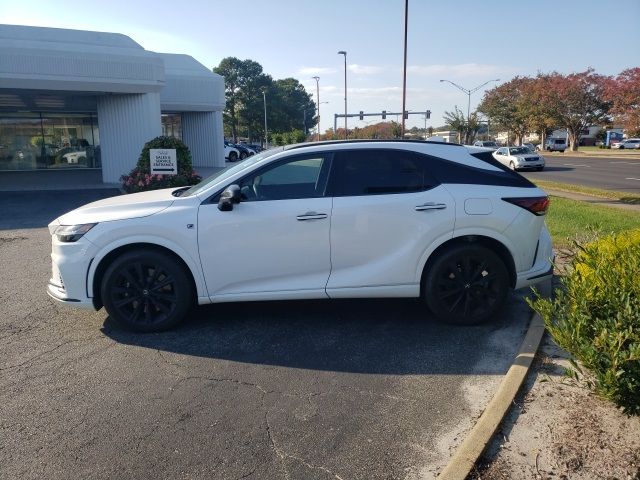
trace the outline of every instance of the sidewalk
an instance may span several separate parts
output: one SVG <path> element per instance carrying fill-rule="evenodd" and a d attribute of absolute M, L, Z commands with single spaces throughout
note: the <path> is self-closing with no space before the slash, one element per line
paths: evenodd
<path fill-rule="evenodd" d="M 568 192 L 546 188 L 542 188 L 546 193 L 552 196 L 556 196 L 603 206 L 627 210 L 640 212 L 640 204 L 625 203 L 624 201 L 610 199 L 592 196 L 580 193 Z"/>

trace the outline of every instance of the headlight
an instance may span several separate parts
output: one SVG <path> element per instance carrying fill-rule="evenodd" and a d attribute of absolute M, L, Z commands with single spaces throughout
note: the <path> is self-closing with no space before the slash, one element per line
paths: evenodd
<path fill-rule="evenodd" d="M 88 223 L 90 224 L 70 225 L 64 225 L 58 226 L 54 233 L 57 237 L 60 242 L 75 242 L 80 239 L 83 235 L 93 228 L 98 223 Z"/>

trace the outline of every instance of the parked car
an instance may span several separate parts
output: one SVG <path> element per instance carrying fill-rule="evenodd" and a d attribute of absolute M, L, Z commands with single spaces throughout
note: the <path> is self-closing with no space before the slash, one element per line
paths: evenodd
<path fill-rule="evenodd" d="M 520 170 L 533 169 L 539 171 L 543 171 L 545 164 L 545 159 L 540 155 L 531 151 L 528 147 L 521 146 L 519 147 L 502 147 L 500 148 L 492 154 L 497 161 L 513 170 Z"/>
<path fill-rule="evenodd" d="M 498 145 L 493 141 L 475 141 L 472 146 L 479 147 L 490 148 L 497 149 Z"/>
<path fill-rule="evenodd" d="M 219 172 L 195 186 L 150 191 L 96 201 L 60 216 L 48 225 L 52 238 L 52 274 L 47 291 L 55 300 L 71 306 L 100 309 L 103 305 L 112 319 L 135 331 L 157 331 L 179 324 L 194 303 L 304 299 L 392 297 L 420 297 L 436 316 L 451 323 L 474 324 L 496 317 L 510 288 L 522 288 L 550 278 L 552 274 L 552 243 L 543 218 L 550 203 L 546 194 L 526 179 L 496 162 L 488 149 L 418 141 L 346 141 L 276 147 Z"/>
<path fill-rule="evenodd" d="M 567 144 L 566 139 L 562 138 L 548 138 L 545 143 L 544 150 L 549 151 L 558 151 L 563 152 L 567 149 Z M 543 147 L 540 145 L 538 145 L 538 149 L 541 149 Z"/>
<path fill-rule="evenodd" d="M 236 148 L 227 142 L 225 140 L 224 144 L 225 158 L 229 160 L 230 162 L 234 162 L 240 159 L 240 151 Z"/>
<path fill-rule="evenodd" d="M 631 138 L 620 142 L 616 142 L 612 143 L 611 148 L 616 149 L 640 149 L 640 138 Z"/>
<path fill-rule="evenodd" d="M 240 159 L 243 160 L 248 157 L 256 154 L 254 153 L 257 153 L 248 147 L 242 144 L 231 144 L 229 145 L 235 148 L 239 151 L 239 153 Z"/>
<path fill-rule="evenodd" d="M 523 143 L 522 146 L 528 148 L 533 154 L 536 150 L 536 146 L 531 143 Z"/>

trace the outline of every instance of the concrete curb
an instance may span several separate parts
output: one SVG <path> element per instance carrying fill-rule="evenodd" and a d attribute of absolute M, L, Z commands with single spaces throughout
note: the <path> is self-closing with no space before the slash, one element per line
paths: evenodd
<path fill-rule="evenodd" d="M 512 364 L 493 397 L 475 425 L 437 478 L 441 480 L 465 480 L 489 443 L 502 420 L 508 411 L 530 368 L 545 330 L 544 322 L 538 314 L 534 314 L 529 326 L 527 333 Z"/>

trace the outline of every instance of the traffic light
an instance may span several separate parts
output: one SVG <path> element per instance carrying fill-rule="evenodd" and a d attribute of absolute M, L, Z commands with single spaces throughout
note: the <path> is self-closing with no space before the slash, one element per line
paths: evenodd
<path fill-rule="evenodd" d="M 427 110 L 426 113 L 426 118 L 429 119 L 430 119 L 431 115 L 431 111 L 429 110 Z"/>
<path fill-rule="evenodd" d="M 364 112 L 362 111 L 360 111 L 359 119 L 362 120 L 364 119 L 364 114 L 363 116 Z"/>
<path fill-rule="evenodd" d="M 386 119 L 386 111 L 382 111 L 382 118 L 383 120 Z"/>

